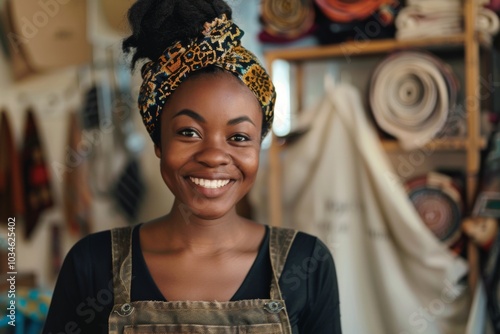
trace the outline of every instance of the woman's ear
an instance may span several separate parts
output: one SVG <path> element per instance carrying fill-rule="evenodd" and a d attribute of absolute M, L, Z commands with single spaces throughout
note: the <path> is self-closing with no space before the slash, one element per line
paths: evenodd
<path fill-rule="evenodd" d="M 154 148 L 156 156 L 159 158 L 161 158 L 161 148 L 158 144 L 154 144 Z"/>

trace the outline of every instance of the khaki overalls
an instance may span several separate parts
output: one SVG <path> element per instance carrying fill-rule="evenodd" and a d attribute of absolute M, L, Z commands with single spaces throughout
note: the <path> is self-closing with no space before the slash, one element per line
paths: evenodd
<path fill-rule="evenodd" d="M 109 318 L 109 333 L 114 334 L 161 333 L 190 334 L 251 334 L 292 334 L 291 327 L 278 282 L 291 245 L 295 237 L 296 231 L 287 229 L 270 227 L 270 253 L 273 275 L 270 290 L 270 299 L 261 299 L 221 302 L 213 301 L 173 301 L 169 302 L 157 301 L 130 301 L 131 278 L 132 268 L 131 233 L 132 227 L 112 229 L 113 282 L 114 286 L 114 306 Z"/>

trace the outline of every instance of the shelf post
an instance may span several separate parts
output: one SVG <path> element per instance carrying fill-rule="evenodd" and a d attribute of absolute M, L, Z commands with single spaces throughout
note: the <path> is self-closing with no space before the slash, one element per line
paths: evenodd
<path fill-rule="evenodd" d="M 480 113 L 479 70 L 479 44 L 478 35 L 476 31 L 476 19 L 478 10 L 476 0 L 465 0 L 464 7 L 464 21 L 465 39 L 464 43 L 465 53 L 465 105 L 467 117 L 467 140 L 466 155 L 467 159 L 466 174 L 466 187 L 467 191 L 466 198 L 467 208 L 472 208 L 478 182 L 477 180 L 479 171 L 481 143 L 479 139 L 480 133 Z M 469 265 L 469 286 L 472 290 L 475 289 L 479 276 L 479 260 L 478 250 L 472 241 L 468 241 L 467 250 L 467 254 Z"/>

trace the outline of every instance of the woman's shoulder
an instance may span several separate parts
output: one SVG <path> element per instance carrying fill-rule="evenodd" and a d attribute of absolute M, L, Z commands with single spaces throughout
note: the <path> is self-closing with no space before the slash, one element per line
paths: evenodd
<path fill-rule="evenodd" d="M 95 272 L 111 266 L 111 236 L 110 229 L 89 234 L 77 241 L 70 249 L 65 257 L 62 269 L 63 272 L 68 271 L 77 272 L 89 278 Z"/>
<path fill-rule="evenodd" d="M 297 231 L 294 241 L 290 250 L 290 254 L 291 256 L 303 261 L 306 259 L 313 261 L 325 262 L 329 263 L 333 262 L 333 258 L 330 250 L 328 246 L 317 236 L 301 231 Z"/>
<path fill-rule="evenodd" d="M 316 255 L 318 257 L 322 258 L 326 256 L 331 257 L 330 251 L 328 247 L 320 238 L 316 236 L 302 231 L 287 227 L 270 227 L 276 231 L 276 233 L 286 236 L 294 236 L 293 241 L 290 248 L 290 255 L 301 257 L 307 257 Z"/>
<path fill-rule="evenodd" d="M 70 250 L 68 254 L 83 254 L 90 255 L 96 253 L 100 253 L 107 248 L 111 251 L 111 230 L 105 230 L 103 231 L 95 232 L 87 235 L 83 237 L 74 244 Z"/>

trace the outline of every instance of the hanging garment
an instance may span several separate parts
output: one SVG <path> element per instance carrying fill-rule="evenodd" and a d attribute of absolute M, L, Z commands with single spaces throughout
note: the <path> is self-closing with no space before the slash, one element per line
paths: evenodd
<path fill-rule="evenodd" d="M 24 140 L 22 152 L 22 171 L 24 187 L 25 219 L 25 234 L 26 238 L 30 237 L 36 226 L 42 213 L 47 209 L 52 207 L 54 204 L 50 181 L 49 169 L 46 163 L 45 154 L 36 119 L 34 112 L 30 108 L 26 112 L 26 117 L 24 133 Z"/>
<path fill-rule="evenodd" d="M 125 168 L 121 173 L 112 190 L 112 195 L 120 211 L 123 212 L 130 223 L 135 223 L 139 212 L 141 202 L 145 194 L 145 188 L 140 167 L 140 163 L 137 159 L 130 157 Z"/>
<path fill-rule="evenodd" d="M 261 20 L 263 31 L 267 34 L 281 40 L 294 40 L 304 36 L 311 31 L 314 24 L 315 14 L 312 0 L 263 0 L 261 3 Z"/>
<path fill-rule="evenodd" d="M 7 224 L 9 218 L 18 218 L 23 214 L 24 208 L 22 189 L 22 178 L 19 158 L 8 115 L 6 111 L 1 111 L 0 128 L 0 224 Z"/>
<path fill-rule="evenodd" d="M 282 271 L 291 245 L 296 235 L 296 230 L 270 228 L 270 246 L 271 262 L 274 273 L 270 289 L 270 299 L 260 299 L 222 302 L 212 301 L 174 301 L 170 302 L 154 301 L 130 301 L 131 273 L 131 235 L 132 227 L 112 229 L 113 277 L 114 299 L 114 306 L 109 318 L 109 334 L 129 333 L 206 333 L 221 334 L 225 333 L 272 334 L 291 334 L 291 328 L 285 305 L 278 282 Z"/>
<path fill-rule="evenodd" d="M 314 0 L 322 12 L 333 22 L 346 23 L 366 19 L 383 6 L 386 5 L 392 5 L 399 1 L 391 0 L 368 0 L 370 1 L 362 0 Z"/>
<path fill-rule="evenodd" d="M 455 111 L 458 91 L 458 82 L 450 67 L 434 56 L 426 52 L 406 51 L 392 53 L 386 57 L 376 67 L 371 78 L 369 90 L 370 106 L 377 123 L 383 130 L 397 138 L 403 148 L 408 150 L 420 147 L 432 140 L 444 128 L 447 121 L 457 117 L 450 117 L 451 113 Z"/>
<path fill-rule="evenodd" d="M 63 177 L 63 205 L 65 221 L 68 227 L 68 231 L 75 236 L 82 237 L 88 234 L 91 228 L 91 216 L 92 196 L 89 184 L 88 167 L 87 155 L 91 149 L 83 140 L 82 135 L 82 130 L 80 127 L 77 114 L 73 112 L 69 113 L 68 136 L 68 143 L 66 147 L 65 158 L 66 166 Z"/>
<path fill-rule="evenodd" d="M 425 226 L 406 194 L 386 156 L 375 133 L 367 119 L 358 90 L 348 85 L 334 86 L 330 82 L 321 101 L 310 110 L 303 112 L 299 124 L 310 129 L 281 153 L 282 164 L 283 224 L 319 236 L 330 247 L 336 263 L 339 283 L 341 314 L 350 315 L 342 318 L 343 333 L 369 333 L 373 334 L 404 333 L 456 334 L 464 331 L 468 313 L 468 291 L 459 283 L 467 272 L 467 263 L 449 251 Z M 266 182 L 257 182 L 250 197 L 255 207 L 267 214 Z M 258 181 L 267 181 L 265 177 L 259 176 Z"/>

